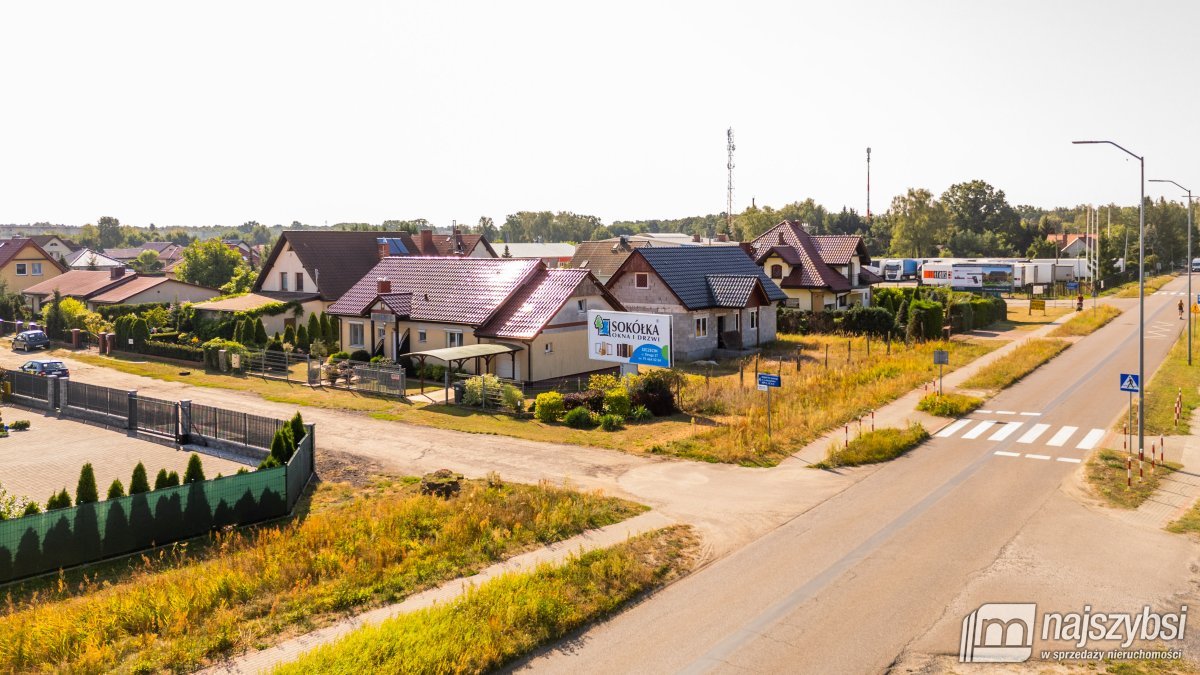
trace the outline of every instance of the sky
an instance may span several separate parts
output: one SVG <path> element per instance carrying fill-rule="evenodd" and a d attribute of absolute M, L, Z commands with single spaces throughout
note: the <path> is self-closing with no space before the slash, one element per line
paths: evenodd
<path fill-rule="evenodd" d="M 611 2 L 522 2 L 11 2 L 0 5 L 0 223 L 85 224 L 107 214 L 134 225 L 328 224 L 424 218 L 441 227 L 533 209 L 598 215 L 604 222 L 721 213 L 726 205 L 726 128 L 735 133 L 734 210 L 812 198 L 828 208 L 866 210 L 866 147 L 871 147 L 871 211 L 884 212 L 893 196 L 919 186 L 939 194 L 953 183 L 980 178 L 1005 191 L 1010 203 L 1048 207 L 1138 201 L 1138 162 L 1110 146 L 1072 146 L 1074 139 L 1110 139 L 1146 158 L 1147 178 L 1169 178 L 1200 192 L 1198 85 L 1200 3 L 1188 0 L 1143 2 L 1103 0 L 720 2 Z M 1147 195 L 1179 198 L 1178 191 L 1147 183 Z"/>

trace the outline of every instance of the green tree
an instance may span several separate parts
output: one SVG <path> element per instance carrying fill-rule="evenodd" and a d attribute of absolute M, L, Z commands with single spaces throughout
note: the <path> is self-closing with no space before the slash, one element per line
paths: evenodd
<path fill-rule="evenodd" d="M 148 249 L 143 251 L 133 260 L 129 262 L 129 266 L 137 273 L 147 275 L 159 273 L 163 270 L 164 265 L 160 259 L 158 252 L 152 249 Z"/>
<path fill-rule="evenodd" d="M 317 313 L 310 313 L 308 318 L 307 327 L 308 344 L 311 345 L 312 342 L 324 339 L 324 334 Z"/>
<path fill-rule="evenodd" d="M 285 328 L 285 330 L 283 338 L 283 342 L 294 345 L 295 346 L 297 342 L 296 332 L 293 326 L 289 324 Z"/>
<path fill-rule="evenodd" d="M 213 288 L 219 288 L 231 281 L 238 268 L 243 265 L 241 257 L 217 239 L 193 242 L 184 249 L 181 262 L 176 266 L 176 277 L 180 280 Z"/>
<path fill-rule="evenodd" d="M 99 499 L 97 486 L 92 463 L 85 463 L 81 470 L 77 485 L 76 494 L 76 504 L 95 503 Z"/>
<path fill-rule="evenodd" d="M 894 197 L 887 216 L 892 224 L 892 242 L 891 251 L 897 255 L 917 258 L 924 257 L 935 251 L 938 244 L 943 243 L 947 232 L 947 218 L 944 209 L 933 197 L 932 193 L 926 189 L 910 188 L 905 195 L 899 195 Z"/>
<path fill-rule="evenodd" d="M 119 479 L 114 479 L 108 490 L 106 499 L 113 499 L 125 496 L 123 486 Z"/>
<path fill-rule="evenodd" d="M 980 179 L 952 185 L 942 194 L 941 203 L 946 211 L 948 223 L 952 231 L 967 232 L 982 236 L 989 233 L 1000 243 L 989 246 L 1001 250 L 981 252 L 982 255 L 992 255 L 1009 254 L 1026 249 L 1031 242 L 1020 227 L 1020 217 L 1008 203 L 1004 192 Z M 961 253 L 955 249 L 956 256 Z"/>
<path fill-rule="evenodd" d="M 243 264 L 236 268 L 232 276 L 229 281 L 221 286 L 220 290 L 223 295 L 231 295 L 247 293 L 252 289 L 257 279 L 258 273 L 247 265 Z"/>
<path fill-rule="evenodd" d="M 300 349 L 306 351 L 309 347 L 310 343 L 306 326 L 302 323 L 300 323 L 296 331 L 296 341 L 295 346 Z"/>
<path fill-rule="evenodd" d="M 307 433 L 300 413 L 298 410 L 294 416 L 290 419 L 288 423 L 293 444 L 293 448 L 297 447 Z"/>
<path fill-rule="evenodd" d="M 46 333 L 51 337 L 57 339 L 61 338 L 66 325 L 66 320 L 63 313 L 61 305 L 63 299 L 59 290 L 56 288 L 53 294 L 53 298 L 50 304 L 44 309 L 44 321 Z"/>
<path fill-rule="evenodd" d="M 494 241 L 499 232 L 499 231 L 496 227 L 492 218 L 485 216 L 481 216 L 475 231 L 485 237 L 490 241 Z"/>
<path fill-rule="evenodd" d="M 169 476 L 167 471 L 165 468 L 159 470 L 154 483 L 154 489 L 157 490 L 162 489 L 169 486 Z"/>
<path fill-rule="evenodd" d="M 201 460 L 198 454 L 192 453 L 189 459 L 183 478 L 184 483 L 202 482 L 205 478 Z"/>
<path fill-rule="evenodd" d="M 254 330 L 254 343 L 260 345 L 265 345 L 268 341 L 268 336 L 262 319 L 260 317 L 256 319 Z"/>
<path fill-rule="evenodd" d="M 129 490 L 130 495 L 145 493 L 150 491 L 147 473 L 143 464 L 140 461 L 135 467 L 132 474 Z"/>
<path fill-rule="evenodd" d="M 119 220 L 113 217 L 106 216 L 100 218 L 97 222 L 96 228 L 97 232 L 97 242 L 98 246 L 105 249 L 120 247 L 124 240 Z"/>
<path fill-rule="evenodd" d="M 71 497 L 64 487 L 60 492 L 53 494 L 48 500 L 46 506 L 46 511 L 68 508 L 71 508 Z"/>

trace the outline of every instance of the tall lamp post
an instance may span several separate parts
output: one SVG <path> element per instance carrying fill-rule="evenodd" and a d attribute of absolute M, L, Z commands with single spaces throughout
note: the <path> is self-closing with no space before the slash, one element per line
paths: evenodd
<path fill-rule="evenodd" d="M 1144 228 L 1145 174 L 1143 156 L 1139 156 L 1114 142 L 1106 140 L 1088 140 L 1084 141 L 1073 141 L 1073 144 L 1110 144 L 1138 160 L 1141 168 L 1139 182 L 1140 191 L 1139 210 L 1139 255 L 1138 276 L 1139 280 L 1138 365 L 1138 402 L 1139 406 L 1138 423 L 1138 445 L 1139 453 L 1144 452 L 1144 393 L 1146 382 L 1144 375 L 1145 320 L 1144 313 Z"/>
<path fill-rule="evenodd" d="M 1187 277 L 1188 281 L 1187 290 L 1188 301 L 1187 306 L 1191 309 L 1193 296 L 1192 285 L 1192 191 L 1172 180 L 1166 179 L 1149 179 L 1149 182 L 1171 183 L 1187 193 L 1188 202 L 1187 206 L 1188 224 L 1187 251 Z M 1192 349 L 1193 337 L 1191 316 L 1188 316 L 1188 360 L 1188 365 L 1192 365 Z"/>

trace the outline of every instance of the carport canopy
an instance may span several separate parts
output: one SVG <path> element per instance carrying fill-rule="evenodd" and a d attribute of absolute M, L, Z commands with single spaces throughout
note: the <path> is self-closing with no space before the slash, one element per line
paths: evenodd
<path fill-rule="evenodd" d="M 502 343 L 477 343 L 479 344 L 466 345 L 415 352 L 401 355 L 417 359 L 422 367 L 420 372 L 424 372 L 425 359 L 432 358 L 443 361 L 449 365 L 445 372 L 444 396 L 449 397 L 450 373 L 458 365 L 467 360 L 474 359 L 483 359 L 485 363 L 485 369 L 490 367 L 491 360 L 497 356 L 508 353 L 513 362 L 515 374 L 515 354 L 524 347 Z M 421 390 L 424 391 L 424 379 L 422 375 L 421 381 Z M 475 372 L 480 372 L 477 366 Z"/>

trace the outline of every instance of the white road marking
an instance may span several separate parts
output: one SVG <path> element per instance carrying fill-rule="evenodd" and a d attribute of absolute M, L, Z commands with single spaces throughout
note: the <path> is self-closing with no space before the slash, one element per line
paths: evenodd
<path fill-rule="evenodd" d="M 965 439 L 975 439 L 982 435 L 987 429 L 996 424 L 994 421 L 986 420 L 981 422 L 961 437 Z"/>
<path fill-rule="evenodd" d="M 993 454 L 1000 456 L 1013 457 L 1020 457 L 1020 453 L 1011 452 L 1003 451 L 997 451 Z"/>
<path fill-rule="evenodd" d="M 990 414 L 994 412 L 995 411 L 989 410 L 978 410 L 974 412 L 976 412 L 982 414 Z"/>
<path fill-rule="evenodd" d="M 1019 429 L 1024 424 L 1021 422 L 1010 422 L 1007 423 L 988 438 L 989 441 L 1002 441 Z"/>
<path fill-rule="evenodd" d="M 995 414 L 1009 415 L 1013 415 L 1017 413 L 1014 411 L 1003 410 L 999 410 L 995 412 L 997 413 Z"/>
<path fill-rule="evenodd" d="M 1051 446 L 1059 447 L 1063 446 L 1079 427 L 1073 426 L 1064 426 L 1046 443 Z"/>
<path fill-rule="evenodd" d="M 1031 444 L 1051 426 L 1048 424 L 1036 424 L 1017 440 L 1018 443 L 1027 444 Z"/>
<path fill-rule="evenodd" d="M 937 437 L 941 437 L 943 438 L 951 436 L 964 427 L 969 424 L 972 420 L 968 419 L 961 419 L 954 422 L 934 435 Z"/>
<path fill-rule="evenodd" d="M 1070 463 L 1081 463 L 1081 459 L 1064 457 L 1058 457 L 1055 461 Z"/>
<path fill-rule="evenodd" d="M 1020 415 L 1025 416 L 1041 416 L 1042 413 L 1038 412 L 1021 412 Z"/>
<path fill-rule="evenodd" d="M 1102 429 L 1092 429 L 1079 443 L 1076 447 L 1078 449 L 1089 450 L 1094 449 L 1106 432 Z"/>
<path fill-rule="evenodd" d="M 1025 457 L 1027 458 L 1039 460 L 1050 460 L 1050 456 L 1045 455 L 1031 454 L 1026 454 Z"/>

